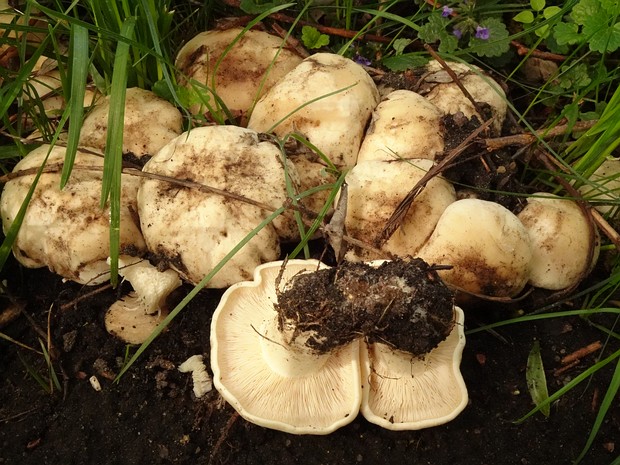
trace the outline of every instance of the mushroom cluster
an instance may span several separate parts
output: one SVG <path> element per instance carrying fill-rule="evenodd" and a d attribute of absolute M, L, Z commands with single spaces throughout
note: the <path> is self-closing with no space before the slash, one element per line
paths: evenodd
<path fill-rule="evenodd" d="M 430 263 L 447 265 L 439 274 L 450 285 L 469 294 L 497 297 L 515 297 L 529 284 L 546 289 L 557 290 L 576 286 L 596 262 L 598 246 L 596 234 L 592 233 L 587 215 L 572 200 L 530 199 L 524 211 L 518 216 L 500 204 L 479 198 L 464 198 L 447 179 L 435 173 L 439 155 L 444 155 L 447 148 L 447 121 L 475 127 L 490 118 L 490 131 L 498 135 L 506 115 L 506 97 L 499 85 L 477 67 L 454 63 L 448 64 L 470 96 L 466 96 L 447 71 L 433 60 L 421 72 L 418 91 L 383 89 L 384 99 L 375 109 L 357 158 L 357 164 L 347 173 L 348 197 L 345 226 L 347 234 L 356 241 L 345 256 L 350 260 L 363 261 L 415 255 Z M 405 209 L 394 232 L 385 239 L 387 223 L 399 209 Z M 412 202 L 405 202 L 416 185 L 417 189 Z M 541 203 L 545 205 L 545 214 L 539 216 Z M 567 246 L 577 253 L 567 253 Z M 563 240 L 554 240 L 559 233 Z"/>
<path fill-rule="evenodd" d="M 327 434 L 353 421 L 359 411 L 371 422 L 392 430 L 417 429 L 445 423 L 460 413 L 467 403 L 467 393 L 459 368 L 464 343 L 463 312 L 454 305 L 450 293 L 432 269 L 420 260 L 377 263 L 373 265 L 347 264 L 332 269 L 314 260 L 292 260 L 265 264 L 256 268 L 253 281 L 235 284 L 225 292 L 213 317 L 211 329 L 211 363 L 214 385 L 224 398 L 247 420 L 262 426 L 296 434 Z M 418 340 L 401 341 L 403 325 L 412 330 Z"/>

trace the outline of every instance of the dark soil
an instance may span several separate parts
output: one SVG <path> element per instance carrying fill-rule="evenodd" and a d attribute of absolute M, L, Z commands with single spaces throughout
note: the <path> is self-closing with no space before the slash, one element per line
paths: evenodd
<path fill-rule="evenodd" d="M 537 414 L 519 425 L 512 422 L 533 408 L 525 378 L 526 359 L 535 340 L 539 340 L 551 393 L 595 363 L 598 352 L 583 358 L 573 367 L 557 374 L 562 357 L 606 336 L 580 318 L 560 318 L 498 328 L 495 332 L 481 332 L 469 335 L 461 365 L 471 402 L 460 416 L 446 425 L 419 431 L 392 432 L 366 422 L 361 416 L 349 425 L 328 436 L 296 436 L 255 426 L 240 418 L 214 390 L 201 399 L 193 398 L 191 376 L 177 371 L 178 365 L 193 354 L 209 355 L 209 323 L 221 292 L 204 290 L 181 314 L 116 385 L 112 380 L 126 357 L 126 345 L 105 333 L 102 310 L 116 298 L 117 292 L 109 289 L 73 304 L 69 302 L 94 290 L 63 281 L 44 270 L 23 270 L 14 265 L 6 266 L 4 279 L 25 304 L 23 314 L 0 330 L 14 339 L 39 349 L 37 328 L 46 331 L 49 317 L 55 367 L 63 388 L 48 395 L 27 371 L 26 365 L 47 379 L 44 357 L 0 339 L 2 383 L 0 387 L 0 464 L 211 464 L 352 464 L 356 463 L 509 465 L 570 464 L 585 444 L 614 369 L 607 366 L 554 403 L 549 419 Z M 616 399 L 583 463 L 593 465 L 612 463 L 620 449 L 620 403 Z M 466 329 L 476 328 L 483 322 L 512 315 L 510 309 L 466 311 Z M 97 393 L 88 381 L 95 374 L 103 388 Z M 604 348 L 603 357 L 618 349 L 617 340 Z M 596 316 L 595 321 L 611 325 L 614 320 Z M 177 298 L 190 290 L 185 286 Z"/>
<path fill-rule="evenodd" d="M 292 344 L 301 333 L 312 335 L 304 337 L 305 345 L 317 353 L 323 354 L 361 337 L 366 337 L 369 343 L 380 342 L 393 348 L 419 356 L 428 353 L 449 335 L 454 325 L 454 296 L 433 268 L 420 259 L 395 259 L 376 267 L 363 263 L 344 262 L 335 267 L 294 276 L 278 296 L 279 329 L 294 328 L 291 340 Z"/>

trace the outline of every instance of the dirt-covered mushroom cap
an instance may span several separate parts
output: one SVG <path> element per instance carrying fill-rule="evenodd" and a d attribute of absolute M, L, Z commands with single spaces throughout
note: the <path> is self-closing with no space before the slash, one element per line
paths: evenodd
<path fill-rule="evenodd" d="M 361 353 L 362 367 L 363 396 L 361 411 L 367 420 L 390 430 L 415 430 L 440 425 L 453 419 L 466 407 L 468 400 L 467 390 L 459 368 L 465 343 L 463 310 L 455 306 L 456 321 L 449 336 L 430 352 L 421 357 L 397 350 L 387 345 L 380 343 L 363 344 Z"/>
<path fill-rule="evenodd" d="M 428 100 L 416 93 L 408 90 L 398 90 L 390 93 L 374 110 L 371 121 L 358 155 L 357 163 L 372 160 L 381 160 L 392 161 L 398 159 L 425 158 L 433 160 L 435 155 L 442 152 L 444 147 L 442 118 L 444 113 Z"/>
<path fill-rule="evenodd" d="M 461 111 L 469 119 L 476 115 L 481 122 L 487 119 L 478 113 L 470 99 L 466 96 L 439 62 L 433 60 L 426 65 L 420 92 L 430 101 L 447 114 L 453 115 Z M 447 63 L 476 102 L 489 105 L 494 121 L 492 126 L 496 133 L 500 132 L 507 113 L 507 101 L 505 93 L 498 83 L 480 69 L 473 65 L 454 62 Z"/>
<path fill-rule="evenodd" d="M 350 60 L 339 55 L 324 53 L 318 53 L 307 58 L 275 84 L 258 102 L 247 126 L 259 132 L 272 131 L 280 137 L 293 132 L 301 134 L 317 147 L 337 166 L 354 166 L 363 136 L 363 133 L 372 111 L 378 103 L 379 99 L 377 88 L 363 67 Z M 326 94 L 337 92 L 327 97 Z"/>
<path fill-rule="evenodd" d="M 429 159 L 414 159 L 403 161 L 369 161 L 357 164 L 346 176 L 348 187 L 347 213 L 345 224 L 347 232 L 351 237 L 365 242 L 372 246 L 379 237 L 387 221 L 401 201 L 434 164 Z M 400 227 L 380 249 L 387 253 L 381 257 L 371 250 L 352 247 L 347 256 L 348 260 L 365 261 L 389 257 L 389 253 L 399 256 L 414 256 L 428 239 L 445 209 L 457 199 L 453 186 L 443 178 L 436 176 L 429 181 L 424 189 L 411 205 Z"/>
<path fill-rule="evenodd" d="M 146 90 L 138 88 L 131 88 L 126 91 L 123 144 L 123 153 L 132 154 L 139 158 L 146 155 L 153 155 L 163 146 L 182 132 L 182 114 L 171 103 Z M 95 106 L 85 119 L 80 134 L 80 142 L 82 146 L 92 147 L 104 151 L 107 137 L 109 108 L 110 98 L 106 97 L 101 103 Z"/>
<path fill-rule="evenodd" d="M 13 247 L 14 256 L 25 266 L 32 268 L 47 266 L 50 270 L 68 279 L 85 284 L 97 284 L 109 279 L 108 270 L 110 213 L 108 208 L 101 209 L 100 204 L 103 157 L 78 151 L 71 177 L 64 189 L 60 191 L 60 171 L 42 174 L 28 207 L 26 214 Z M 137 210 L 136 194 L 139 186 L 138 178 L 122 174 L 120 250 L 133 255 L 140 255 L 147 251 L 135 214 Z M 8 230 L 16 216 L 34 179 L 34 173 L 16 177 L 5 184 L 0 203 L 4 232 Z M 44 145 L 31 152 L 15 166 L 14 172 L 31 169 L 36 170 L 43 162 L 51 146 Z M 63 163 L 65 155 L 65 148 L 53 147 L 48 160 L 48 166 Z M 84 167 L 95 167 L 94 171 Z"/>
<path fill-rule="evenodd" d="M 232 113 L 245 113 L 250 109 L 253 103 L 287 73 L 301 62 L 303 58 L 285 44 L 282 46 L 283 39 L 263 31 L 253 30 L 243 32 L 243 28 L 232 28 L 225 30 L 213 30 L 200 33 L 184 45 L 177 55 L 176 64 L 181 74 L 179 79 L 188 89 L 192 87 L 192 80 L 213 90 Z M 190 107 L 190 111 L 195 114 L 208 112 L 208 106 L 197 104 Z M 219 108 L 213 96 L 203 91 L 210 107 Z M 243 34 L 231 49 L 226 51 L 229 45 L 242 34 Z M 212 77 L 216 74 L 214 84 Z"/>
<path fill-rule="evenodd" d="M 242 282 L 230 287 L 224 294 L 213 316 L 211 328 L 211 366 L 214 376 L 214 385 L 224 398 L 247 420 L 261 426 L 297 434 L 327 434 L 351 422 L 358 414 L 362 396 L 359 357 L 359 342 L 356 341 L 327 354 L 319 355 L 297 344 L 290 345 L 278 328 L 278 315 L 274 306 L 277 301 L 276 284 L 283 265 L 280 261 L 256 267 L 253 282 Z M 315 270 L 321 266 L 317 261 L 290 260 L 287 264 L 280 279 L 282 286 L 297 273 Z"/>
<path fill-rule="evenodd" d="M 164 271 L 160 271 L 146 260 L 142 260 L 131 257 L 119 257 L 119 274 L 132 285 L 133 291 L 114 303 L 107 311 L 105 317 L 105 325 L 108 332 L 130 344 L 140 344 L 145 341 L 155 328 L 164 318 L 167 314 L 166 299 L 171 292 L 182 284 L 176 272 L 170 269 Z"/>
<path fill-rule="evenodd" d="M 231 197 L 157 179 L 143 179 L 138 196 L 139 215 L 143 233 L 149 249 L 153 254 L 176 270 L 188 281 L 197 283 L 215 267 L 229 252 L 270 214 L 283 204 L 287 197 L 284 168 L 279 149 L 270 142 L 260 142 L 256 132 L 234 126 L 212 126 L 193 129 L 173 140 L 159 151 L 144 167 L 145 172 L 197 183 L 270 206 L 270 211 Z M 286 236 L 290 231 L 293 220 L 279 216 L 273 223 L 267 225 L 242 248 L 217 274 L 209 284 L 210 287 L 225 287 L 240 281 L 251 279 L 254 268 L 262 263 L 275 260 L 279 254 L 279 234 Z M 294 168 L 290 164 L 289 173 L 295 178 Z"/>
<path fill-rule="evenodd" d="M 532 244 L 533 254 L 529 282 L 534 286 L 552 290 L 560 290 L 576 285 L 590 271 L 598 256 L 598 238 L 589 225 L 586 216 L 576 202 L 546 193 L 540 193 L 528 198 L 526 207 L 517 215 L 527 230 Z"/>
<path fill-rule="evenodd" d="M 448 206 L 440 218 L 428 242 L 420 249 L 418 256 L 429 263 L 452 266 L 452 269 L 439 271 L 440 276 L 448 283 L 472 293 L 493 296 L 514 296 L 524 288 L 529 278 L 532 255 L 532 247 L 528 232 L 516 216 L 504 207 L 496 203 L 477 199 L 461 199 Z"/>

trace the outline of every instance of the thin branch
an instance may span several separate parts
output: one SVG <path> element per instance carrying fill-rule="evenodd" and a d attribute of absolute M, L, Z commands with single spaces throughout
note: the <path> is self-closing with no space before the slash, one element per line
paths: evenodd
<path fill-rule="evenodd" d="M 482 139 L 480 141 L 486 148 L 490 152 L 498 150 L 512 145 L 525 146 L 542 139 L 548 139 L 574 132 L 585 131 L 593 127 L 599 120 L 593 120 L 591 121 L 581 121 L 577 122 L 572 125 L 566 124 L 558 125 L 552 128 L 539 130 L 534 133 L 525 133 L 501 137 Z"/>

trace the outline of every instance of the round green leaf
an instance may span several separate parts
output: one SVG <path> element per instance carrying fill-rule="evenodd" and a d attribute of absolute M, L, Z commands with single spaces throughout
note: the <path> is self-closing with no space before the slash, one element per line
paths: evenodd
<path fill-rule="evenodd" d="M 561 11 L 561 8 L 557 6 L 551 6 L 546 8 L 545 8 L 543 12 L 543 16 L 546 20 L 547 19 L 551 18 L 557 14 Z"/>
<path fill-rule="evenodd" d="M 530 4 L 533 10 L 536 11 L 540 11 L 544 8 L 546 3 L 545 0 L 530 0 Z"/>
<path fill-rule="evenodd" d="M 531 24 L 534 20 L 534 16 L 532 12 L 532 11 L 527 10 L 519 13 L 515 16 L 514 16 L 513 20 L 522 23 L 527 24 Z"/>

